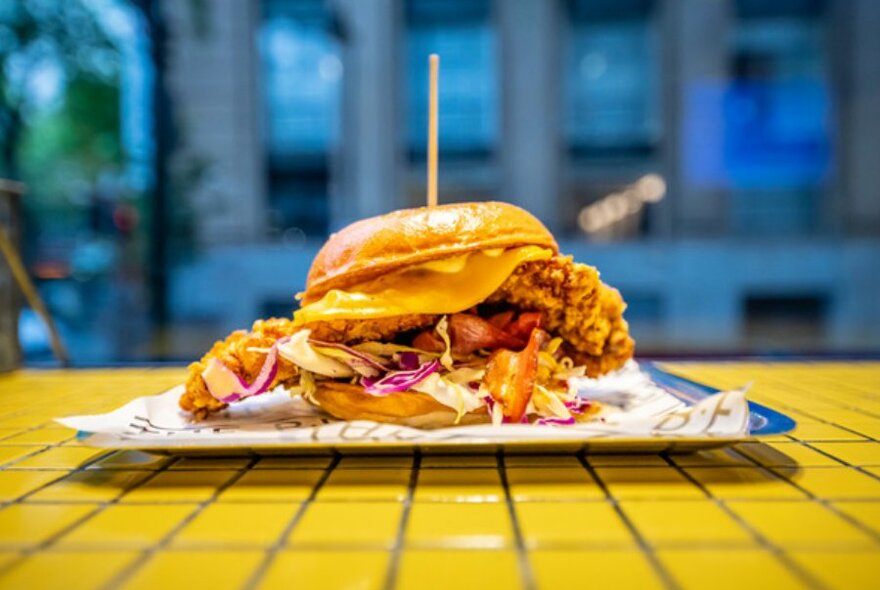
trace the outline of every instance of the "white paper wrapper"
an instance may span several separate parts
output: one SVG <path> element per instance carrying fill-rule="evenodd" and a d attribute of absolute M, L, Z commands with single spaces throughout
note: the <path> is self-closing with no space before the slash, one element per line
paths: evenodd
<path fill-rule="evenodd" d="M 156 448 L 253 447 L 283 445 L 296 446 L 317 444 L 336 445 L 377 441 L 422 443 L 451 442 L 498 443 L 514 441 L 587 440 L 602 438 L 741 438 L 748 434 L 749 412 L 744 390 L 715 393 L 690 406 L 653 382 L 632 362 L 621 370 L 597 379 L 582 378 L 573 381 L 580 395 L 602 403 L 603 409 L 592 421 L 569 426 L 501 425 L 478 425 L 426 430 L 365 421 L 344 422 L 333 419 L 298 397 L 292 397 L 282 388 L 237 403 L 206 421 L 194 423 L 177 407 L 183 385 L 158 395 L 138 398 L 108 414 L 61 418 L 56 421 L 66 426 L 90 434 L 86 442 L 99 446 Z"/>

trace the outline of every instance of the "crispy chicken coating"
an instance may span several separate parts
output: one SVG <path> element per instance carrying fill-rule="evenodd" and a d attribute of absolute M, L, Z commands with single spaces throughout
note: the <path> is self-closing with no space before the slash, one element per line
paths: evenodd
<path fill-rule="evenodd" d="M 597 376 L 621 367 L 633 354 L 634 343 L 628 333 L 628 326 L 622 315 L 625 305 L 618 291 L 603 284 L 596 269 L 587 265 L 573 262 L 571 257 L 555 256 L 548 260 L 528 262 L 520 265 L 498 290 L 487 299 L 487 303 L 507 304 L 524 311 L 542 312 L 545 330 L 564 339 L 566 350 L 577 364 L 585 364 L 589 375 Z M 265 350 L 277 340 L 298 330 L 290 319 L 270 319 L 255 322 L 250 332 L 238 331 L 218 343 L 198 362 L 190 365 L 186 391 L 180 401 L 181 407 L 199 419 L 226 406 L 209 394 L 201 375 L 210 359 L 216 357 L 248 382 L 252 382 L 259 373 L 266 355 Z M 336 342 L 391 341 L 400 334 L 430 327 L 440 319 L 438 315 L 420 314 L 387 318 L 360 320 L 334 320 L 307 324 L 315 339 Z M 298 381 L 298 371 L 295 365 L 279 357 L 278 373 L 274 384 L 293 385 Z"/>

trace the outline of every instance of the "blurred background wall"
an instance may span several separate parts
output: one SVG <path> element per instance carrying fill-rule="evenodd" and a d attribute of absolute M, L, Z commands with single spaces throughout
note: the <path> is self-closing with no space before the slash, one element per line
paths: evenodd
<path fill-rule="evenodd" d="M 0 7 L 0 56 L 5 83 L 0 121 L 4 130 L 2 174 L 27 181 L 25 254 L 80 363 L 193 358 L 226 332 L 266 315 L 290 315 L 312 257 L 328 233 L 356 219 L 424 202 L 427 55 L 440 53 L 440 195 L 443 202 L 500 198 L 529 208 L 557 234 L 562 250 L 599 267 L 605 280 L 622 290 L 640 353 L 866 352 L 880 350 L 880 2 L 872 0 L 236 0 L 15 0 Z M 27 359 L 49 356 L 40 325 L 26 312 L 20 325 Z"/>

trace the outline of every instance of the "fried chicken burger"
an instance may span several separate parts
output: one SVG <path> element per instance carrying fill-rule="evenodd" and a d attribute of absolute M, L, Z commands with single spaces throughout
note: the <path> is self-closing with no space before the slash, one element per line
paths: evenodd
<path fill-rule="evenodd" d="M 198 420 L 237 401 L 283 386 L 341 420 L 364 419 L 427 428 L 486 422 L 570 424 L 596 413 L 596 404 L 580 397 L 569 386 L 570 377 L 598 376 L 622 366 L 632 356 L 634 344 L 622 315 L 625 306 L 618 292 L 600 282 L 598 270 L 559 254 L 555 239 L 535 217 L 514 205 L 498 202 L 481 202 L 402 210 L 356 222 L 330 237 L 314 259 L 299 308 L 290 319 L 259 320 L 250 331 L 236 331 L 191 366 L 180 406 Z"/>

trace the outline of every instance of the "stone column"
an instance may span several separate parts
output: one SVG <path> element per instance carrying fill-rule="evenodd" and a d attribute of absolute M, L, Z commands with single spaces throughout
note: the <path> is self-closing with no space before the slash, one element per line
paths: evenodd
<path fill-rule="evenodd" d="M 262 131 L 263 122 L 259 76 L 260 66 L 257 43 L 257 33 L 261 20 L 259 3 L 234 0 L 217 0 L 203 5 L 190 2 L 164 2 L 169 30 L 169 89 L 175 108 L 178 141 L 174 169 L 183 177 L 186 169 L 205 168 L 195 187 L 186 187 L 183 193 L 198 216 L 198 239 L 204 245 L 259 241 L 265 233 L 267 198 Z"/>
<path fill-rule="evenodd" d="M 853 0 L 840 7 L 845 11 L 838 16 L 845 22 L 840 22 L 842 54 L 836 61 L 839 71 L 838 111 L 841 115 L 841 146 L 838 158 L 842 189 L 844 193 L 842 214 L 845 232 L 857 235 L 880 235 L 880 53 L 880 3 L 875 0 Z"/>
<path fill-rule="evenodd" d="M 400 0 L 335 0 L 333 4 L 340 27 L 344 70 L 340 145 L 333 166 L 333 185 L 331 193 L 331 229 L 336 229 L 360 218 L 380 214 L 403 206 L 405 201 L 400 189 L 401 162 L 402 84 L 400 79 L 402 6 Z"/>
<path fill-rule="evenodd" d="M 731 25 L 733 8 L 731 0 L 677 0 L 661 4 L 665 43 L 664 56 L 664 129 L 665 133 L 664 150 L 671 159 L 667 213 L 672 218 L 660 223 L 676 235 L 715 234 L 726 226 L 726 190 L 717 184 L 700 181 L 694 177 L 694 164 L 687 159 L 698 154 L 718 158 L 722 156 L 722 131 L 721 94 L 728 81 L 728 30 Z M 709 167 L 702 162 L 695 167 L 705 170 Z"/>
<path fill-rule="evenodd" d="M 552 231 L 560 226 L 559 205 L 563 151 L 561 141 L 561 80 L 562 66 L 561 2 L 549 0 L 498 0 L 495 6 L 501 33 L 501 97 L 502 119 L 501 161 L 503 174 L 502 197 L 525 207 L 545 222 Z"/>

